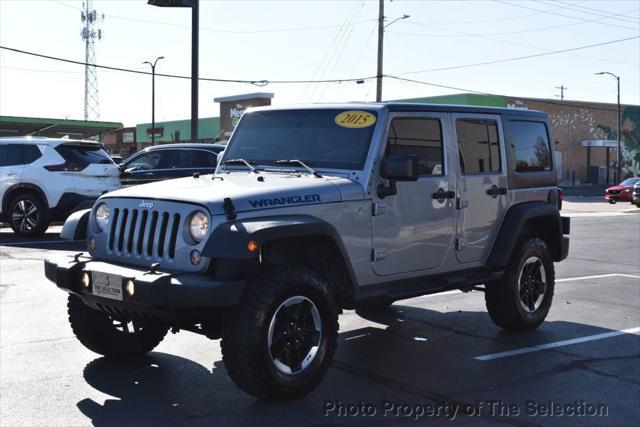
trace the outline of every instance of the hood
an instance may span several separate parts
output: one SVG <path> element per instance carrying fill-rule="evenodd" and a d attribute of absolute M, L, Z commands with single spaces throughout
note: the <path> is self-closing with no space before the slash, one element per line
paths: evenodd
<path fill-rule="evenodd" d="M 225 198 L 231 198 L 237 212 L 294 206 L 355 200 L 363 200 L 364 192 L 361 185 L 343 177 L 327 176 L 320 178 L 314 176 L 289 173 L 263 172 L 259 174 L 245 172 L 234 171 L 216 175 L 206 175 L 162 181 L 125 188 L 107 194 L 102 198 L 133 198 L 149 200 L 166 200 L 205 205 L 213 215 L 224 214 L 223 204 Z"/>
<path fill-rule="evenodd" d="M 607 188 L 607 191 L 612 191 L 610 190 L 617 191 L 624 190 L 626 188 L 632 188 L 630 187 L 626 187 L 618 185 L 614 186 L 612 186 Z"/>

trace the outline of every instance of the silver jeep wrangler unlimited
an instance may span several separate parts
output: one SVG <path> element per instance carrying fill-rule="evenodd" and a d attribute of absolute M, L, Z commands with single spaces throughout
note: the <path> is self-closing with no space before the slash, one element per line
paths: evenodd
<path fill-rule="evenodd" d="M 183 329 L 221 340 L 223 359 L 229 375 L 240 388 L 261 399 L 292 399 L 313 391 L 326 373 L 336 349 L 339 311 L 366 306 L 386 307 L 397 300 L 455 289 L 484 291 L 489 315 L 502 328 L 521 331 L 535 329 L 548 315 L 554 291 L 554 263 L 567 258 L 570 220 L 559 215 L 563 196 L 557 185 L 549 123 L 544 113 L 512 109 L 386 103 L 382 104 L 343 104 L 289 108 L 256 108 L 244 114 L 230 140 L 216 173 L 131 187 L 103 195 L 90 210 L 78 212 L 66 221 L 62 234 L 66 239 L 87 239 L 88 252 L 45 262 L 46 277 L 68 293 L 69 321 L 78 340 L 89 349 L 108 357 L 134 356 L 151 351 L 168 332 Z"/>

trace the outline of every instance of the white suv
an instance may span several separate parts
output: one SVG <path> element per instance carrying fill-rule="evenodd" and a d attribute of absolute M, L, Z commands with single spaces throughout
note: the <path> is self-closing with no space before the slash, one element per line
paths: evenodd
<path fill-rule="evenodd" d="M 8 222 L 16 234 L 24 236 L 35 236 L 43 234 L 51 221 L 64 220 L 71 212 L 86 207 L 90 207 L 97 197 L 107 192 L 120 188 L 119 171 L 116 165 L 98 142 L 66 139 L 54 139 L 35 137 L 19 137 L 15 138 L 0 138 L 0 220 Z"/>

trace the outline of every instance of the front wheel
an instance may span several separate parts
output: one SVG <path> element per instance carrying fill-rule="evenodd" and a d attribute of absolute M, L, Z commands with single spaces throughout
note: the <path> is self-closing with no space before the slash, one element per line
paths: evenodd
<path fill-rule="evenodd" d="M 69 295 L 68 302 L 68 309 L 69 321 L 76 338 L 89 350 L 107 357 L 117 358 L 137 356 L 150 352 L 162 341 L 168 330 L 167 325 L 129 319 L 113 317 L 103 312 L 88 306 L 76 295 Z"/>
<path fill-rule="evenodd" d="M 552 301 L 554 290 L 554 267 L 550 253 L 544 241 L 539 238 L 532 237 L 525 239 L 521 239 L 512 256 L 508 266 L 501 279 L 493 282 L 487 283 L 485 287 L 485 301 L 490 316 L 496 325 L 509 330 L 523 331 L 535 329 L 543 322 L 549 311 Z"/>
<path fill-rule="evenodd" d="M 608 202 L 611 204 L 615 204 L 616 202 L 616 200 L 614 199 L 608 199 Z"/>
<path fill-rule="evenodd" d="M 223 323 L 222 344 L 223 359 L 227 372 L 236 385 L 246 392 L 261 399 L 284 400 L 302 397 L 313 390 L 324 377 L 331 363 L 337 345 L 338 313 L 335 301 L 329 290 L 327 283 L 316 273 L 305 268 L 289 267 L 273 267 L 249 280 L 242 299 L 235 311 L 229 314 Z"/>

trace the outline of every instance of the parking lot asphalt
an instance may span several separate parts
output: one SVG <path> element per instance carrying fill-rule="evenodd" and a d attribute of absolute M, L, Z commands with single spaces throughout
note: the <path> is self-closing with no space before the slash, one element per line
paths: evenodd
<path fill-rule="evenodd" d="M 339 346 L 333 366 L 320 386 L 304 399 L 286 403 L 260 403 L 236 388 L 226 375 L 218 342 L 187 332 L 169 336 L 149 355 L 136 361 L 110 361 L 85 349 L 75 340 L 66 318 L 66 295 L 44 278 L 43 258 L 54 253 L 81 251 L 84 244 L 58 240 L 59 228 L 51 228 L 45 237 L 31 240 L 14 237 L 7 229 L 0 229 L 0 424 L 4 426 L 147 425 L 266 425 L 407 424 L 416 422 L 443 425 L 455 422 L 473 425 L 636 425 L 640 413 L 640 214 L 626 213 L 604 216 L 595 211 L 568 209 L 572 217 L 570 258 L 556 266 L 556 291 L 549 318 L 538 330 L 528 333 L 508 333 L 494 326 L 485 311 L 483 294 L 453 292 L 397 302 L 388 310 L 346 311 L 340 318 Z"/>

